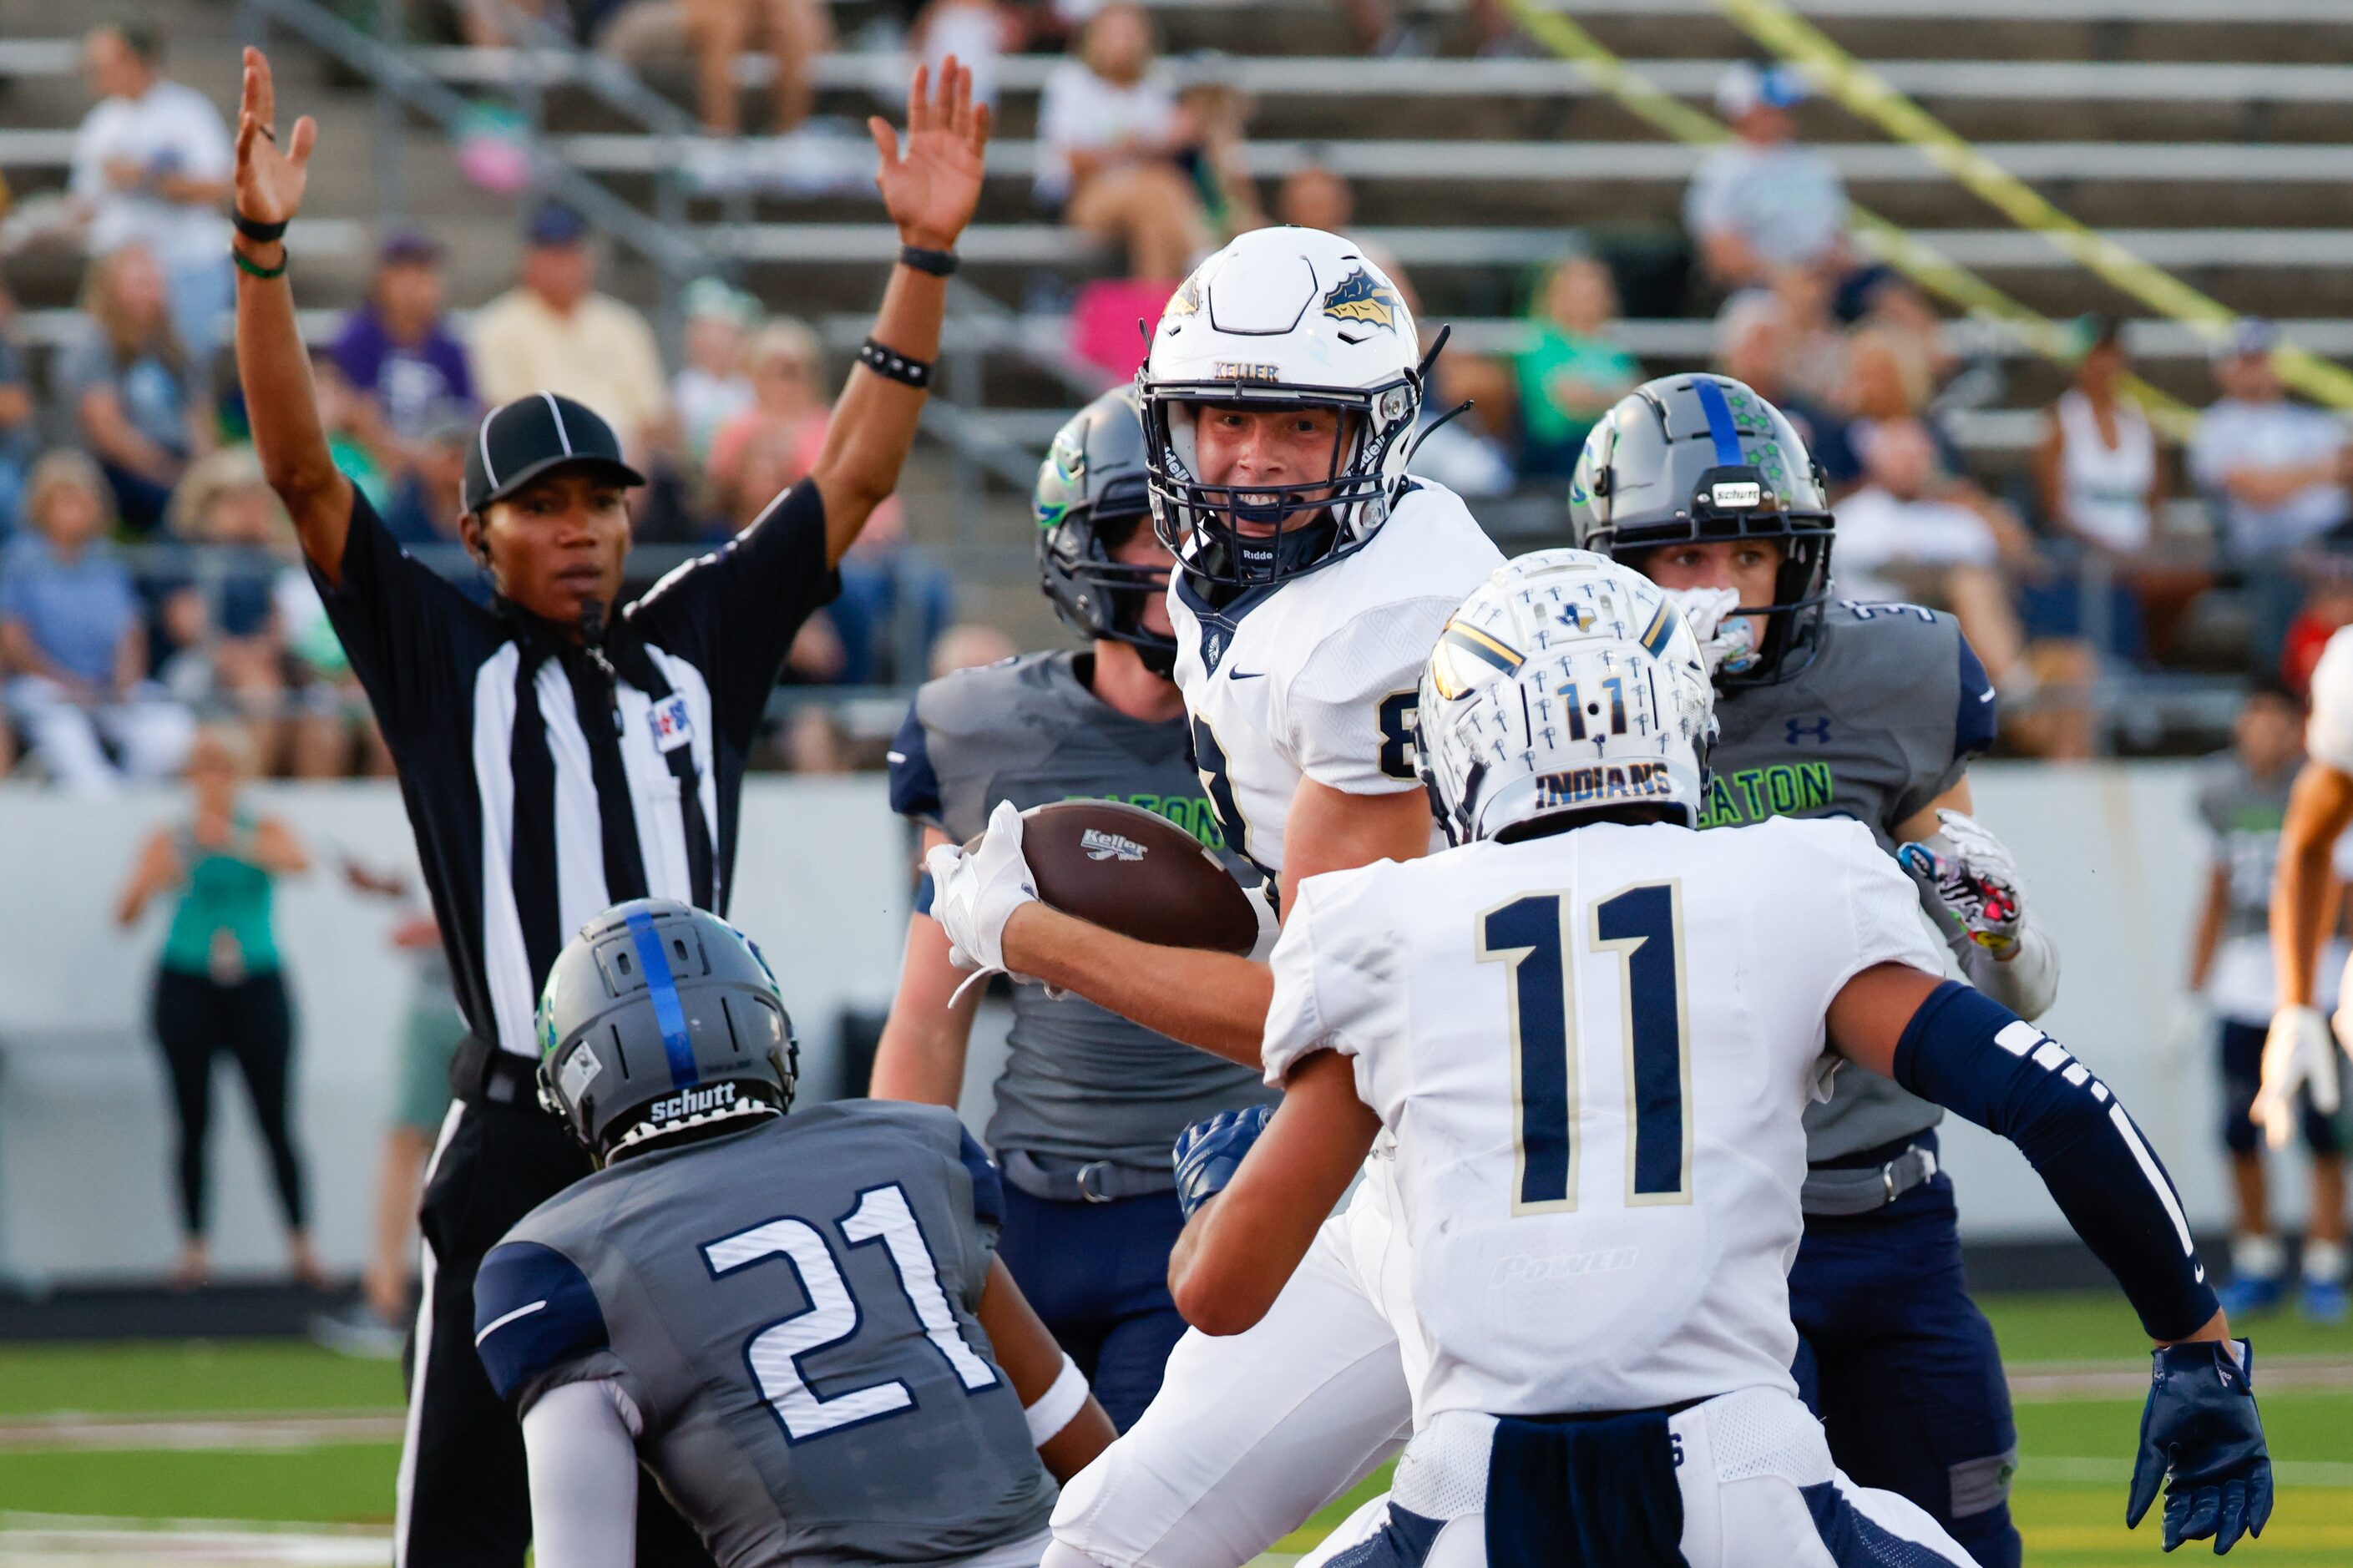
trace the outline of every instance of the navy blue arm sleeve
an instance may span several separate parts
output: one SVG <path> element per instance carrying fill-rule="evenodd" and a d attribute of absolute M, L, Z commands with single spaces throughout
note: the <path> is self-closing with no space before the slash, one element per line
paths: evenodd
<path fill-rule="evenodd" d="M 1898 1085 L 2011 1141 L 2026 1156 L 2074 1229 L 2117 1279 L 2152 1339 L 2181 1340 L 2205 1325 L 2218 1310 L 2170 1179 L 2131 1119 L 2105 1085 L 2059 1045 L 1984 994 L 1949 980 L 1929 994 L 1910 1020 L 1895 1052 L 1893 1075 Z"/>

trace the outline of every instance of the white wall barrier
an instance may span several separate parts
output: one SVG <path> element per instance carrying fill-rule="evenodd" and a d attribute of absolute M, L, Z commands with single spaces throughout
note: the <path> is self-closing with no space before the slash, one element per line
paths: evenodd
<path fill-rule="evenodd" d="M 167 1091 L 144 1020 L 161 912 L 126 934 L 111 925 L 111 903 L 145 829 L 181 808 L 164 794 L 86 802 L 0 785 L 0 1277 L 62 1282 L 153 1277 L 174 1249 Z M 2227 1214 L 2211 1045 L 2178 1062 L 2162 1056 L 2179 1005 L 2188 932 L 2203 873 L 2189 817 L 2190 767 L 2168 763 L 2063 770 L 1989 766 L 1977 771 L 1979 814 L 2017 849 L 2036 906 L 2065 953 L 2063 999 L 2044 1026 L 2110 1081 L 2138 1115 L 2181 1186 L 2194 1224 L 2212 1230 Z M 340 848 L 378 864 L 414 864 L 406 822 L 389 784 L 258 788 L 255 801 L 289 818 L 327 865 L 280 889 L 279 931 L 298 1016 L 297 1131 L 309 1168 L 316 1236 L 331 1267 L 355 1270 L 364 1254 L 370 1189 L 409 978 L 386 941 L 396 910 L 346 889 L 330 864 Z M 805 1075 L 817 1086 L 836 1080 L 834 1023 L 841 1006 L 887 1004 L 907 915 L 906 841 L 876 777 L 833 780 L 756 779 L 747 786 L 733 913 L 776 963 L 802 1037 Z M 226 1274 L 266 1273 L 281 1258 L 265 1168 L 239 1084 L 225 1065 L 215 1080 L 215 1253 Z M 2063 1234 L 2060 1219 L 2021 1158 L 1963 1126 L 1945 1135 L 1970 1237 L 2023 1240 Z M 2300 1177 L 2275 1182 L 2284 1216 L 2301 1213 Z M 968 1113 L 985 1115 L 985 1095 L 967 1095 Z"/>

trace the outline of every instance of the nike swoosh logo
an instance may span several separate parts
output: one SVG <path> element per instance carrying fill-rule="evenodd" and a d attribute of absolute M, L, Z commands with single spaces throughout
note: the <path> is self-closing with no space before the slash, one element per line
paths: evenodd
<path fill-rule="evenodd" d="M 1262 678 L 1267 672 L 1262 671 L 1248 672 L 1238 669 L 1229 669 L 1229 679 L 1237 681 Z"/>
<path fill-rule="evenodd" d="M 1997 694 L 1994 689 L 1989 689 L 1980 695 L 1979 701 L 1983 703 L 1991 702 L 1996 700 Z"/>

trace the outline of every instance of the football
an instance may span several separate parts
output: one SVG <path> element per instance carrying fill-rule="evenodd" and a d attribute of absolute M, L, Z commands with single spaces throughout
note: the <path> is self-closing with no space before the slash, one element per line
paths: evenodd
<path fill-rule="evenodd" d="M 1248 896 L 1220 861 L 1188 832 L 1156 813 L 1126 803 L 1073 798 L 1036 807 L 1024 814 L 1023 848 L 1043 903 L 1145 942 L 1249 953 L 1257 941 L 1258 922 Z"/>

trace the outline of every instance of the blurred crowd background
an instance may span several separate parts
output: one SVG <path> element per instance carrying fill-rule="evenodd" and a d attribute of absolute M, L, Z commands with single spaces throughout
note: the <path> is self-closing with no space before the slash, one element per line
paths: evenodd
<path fill-rule="evenodd" d="M 1423 446 L 1417 468 L 1512 519 L 1514 547 L 1562 539 L 1567 488 L 1586 431 L 1618 395 L 1670 366 L 1635 351 L 1620 326 L 1622 300 L 1707 324 L 1707 361 L 1780 403 L 1809 434 L 1837 502 L 1839 595 L 1916 601 L 1954 611 L 2003 692 L 2007 750 L 2063 763 L 2106 752 L 2212 746 L 2227 709 L 2201 731 L 2100 708 L 2094 694 L 2123 676 L 2301 684 L 2328 632 L 2353 616 L 2353 478 L 2343 420 L 2284 393 L 2271 323 L 2244 318 L 2215 343 L 2188 438 L 2161 436 L 2137 398 L 2127 336 L 2111 319 L 2077 318 L 2063 390 L 2039 410 L 2025 461 L 1988 469 L 1956 425 L 2003 396 L 2007 369 L 1975 323 L 1947 320 L 1913 284 L 1857 251 L 1835 163 L 1797 134 L 1807 83 L 1788 67 L 1732 63 L 1715 84 L 1713 107 L 1736 135 L 1701 158 L 1681 201 L 1681 246 L 1614 244 L 1606 226 L 1517 268 L 1512 331 L 1444 353 L 1429 409 L 1472 406 Z M 221 102 L 176 79 L 170 39 L 146 20 L 98 26 L 77 44 L 88 98 L 61 182 L 13 219 L 7 244 L 76 258 L 70 306 L 0 316 L 0 767 L 82 792 L 178 773 L 204 721 L 236 725 L 259 773 L 324 779 L 385 772 L 384 752 L 247 440 L 231 355 L 226 216 L 231 147 Z M 1353 227 L 1352 182 L 1311 147 L 1278 175 L 1252 173 L 1253 100 L 1228 57 L 1163 52 L 1154 15 L 1127 2 L 941 0 L 876 16 L 846 46 L 819 0 L 712 0 L 519 8 L 470 0 L 427 25 L 481 52 L 545 31 L 622 62 L 667 40 L 691 57 L 698 135 L 681 175 L 695 200 L 818 199 L 855 186 L 870 156 L 813 109 L 817 68 L 841 47 L 975 59 L 987 92 L 1015 60 L 1048 58 L 1035 120 L 1029 216 L 1075 231 L 1107 259 L 1090 278 L 1039 271 L 1021 321 L 1048 321 L 1071 395 L 1132 375 L 1145 320 L 1207 247 L 1267 222 Z M 363 296 L 313 332 L 322 406 L 343 467 L 417 552 L 487 594 L 454 538 L 463 454 L 481 408 L 543 386 L 598 407 L 654 480 L 634 505 L 646 576 L 742 529 L 814 461 L 847 358 L 794 303 L 713 274 L 652 300 L 613 289 L 610 247 L 589 213 L 524 181 L 508 205 L 518 261 L 501 289 L 455 289 L 449 247 L 474 238 L 386 218 L 373 225 Z M 844 567 L 844 595 L 795 646 L 765 766 L 821 772 L 875 765 L 888 728 L 827 697 L 901 693 L 932 673 L 1003 657 L 1039 635 L 911 526 L 909 501 L 878 518 Z M 1432 43 L 1378 0 L 1343 0 L 1345 32 L 1366 54 L 1409 63 Z M 1480 5 L 1464 20 L 1468 47 L 1502 60 L 1533 52 L 1502 11 Z M 747 121 L 743 83 L 765 79 L 770 121 Z M 487 136 L 479 127 L 455 141 L 461 168 Z"/>

